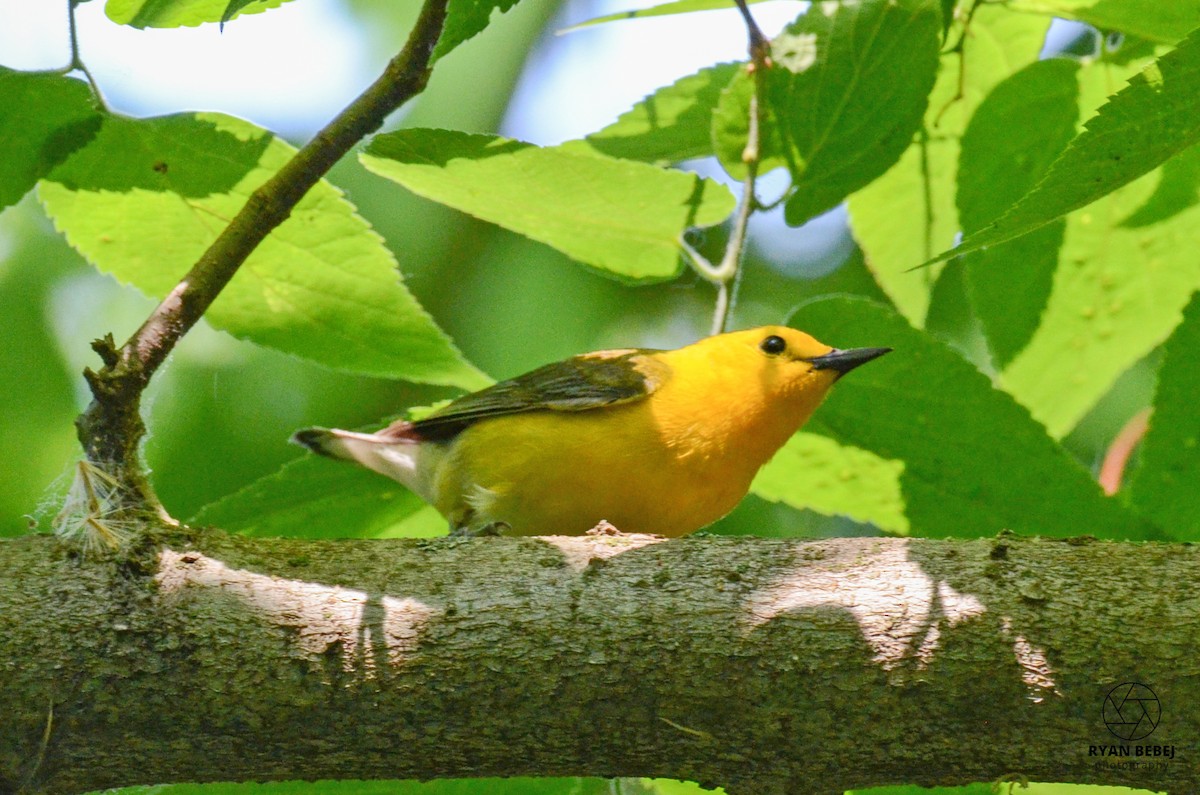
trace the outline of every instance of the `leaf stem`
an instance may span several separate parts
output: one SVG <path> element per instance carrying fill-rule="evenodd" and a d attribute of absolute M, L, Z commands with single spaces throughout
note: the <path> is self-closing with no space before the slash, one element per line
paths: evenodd
<path fill-rule="evenodd" d="M 242 208 L 135 333 L 118 349 L 110 336 L 92 344 L 105 363 L 99 371 L 84 371 L 94 399 L 75 424 L 87 457 L 127 487 L 120 493 L 130 495 L 125 506 L 133 512 L 167 517 L 148 482 L 139 459 L 138 446 L 145 431 L 139 412 L 140 396 L 158 368 L 180 340 L 200 318 L 245 261 L 270 232 L 286 220 L 300 199 L 358 142 L 381 126 L 388 115 L 425 88 L 431 69 L 432 52 L 444 29 L 448 0 L 426 0 L 404 47 L 387 66 L 381 76 L 300 150 L 281 169 L 250 195 Z"/>
<path fill-rule="evenodd" d="M 81 58 L 78 37 L 78 31 L 76 15 L 76 9 L 83 0 L 68 0 L 68 23 L 70 50 L 70 61 L 61 71 L 65 72 L 78 71 L 84 75 L 101 110 L 108 111 L 108 107 L 96 79 Z"/>
<path fill-rule="evenodd" d="M 748 224 L 751 214 L 760 207 L 755 194 L 756 182 L 761 156 L 761 128 L 763 116 L 761 98 L 765 96 L 767 71 L 770 67 L 770 42 L 756 23 L 745 0 L 735 0 L 747 27 L 750 68 L 756 85 L 750 99 L 747 139 L 742 158 L 747 170 L 742 186 L 743 190 L 726 247 L 721 261 L 714 265 L 681 240 L 682 247 L 691 265 L 701 277 L 715 285 L 717 290 L 711 334 L 719 334 L 725 330 L 730 312 L 735 302 L 741 264 L 746 245 Z"/>

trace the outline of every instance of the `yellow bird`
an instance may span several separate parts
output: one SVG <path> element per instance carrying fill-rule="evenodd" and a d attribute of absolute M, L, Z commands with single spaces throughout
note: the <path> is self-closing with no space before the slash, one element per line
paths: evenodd
<path fill-rule="evenodd" d="M 849 371 L 888 352 L 890 348 L 835 349 L 789 327 L 770 326 L 713 336 L 677 350 L 622 349 L 588 353 L 554 363 L 457 399 L 421 420 L 396 422 L 372 435 L 319 427 L 297 431 L 292 440 L 321 455 L 353 461 L 402 483 L 448 518 L 453 532 L 529 535 L 582 534 L 605 519 L 621 531 L 678 536 L 700 529 L 730 512 L 746 494 L 755 474 L 811 415 L 837 379 Z"/>

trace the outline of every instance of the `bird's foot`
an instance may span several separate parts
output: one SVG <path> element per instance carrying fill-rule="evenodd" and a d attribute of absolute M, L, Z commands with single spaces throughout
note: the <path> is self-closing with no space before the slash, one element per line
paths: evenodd
<path fill-rule="evenodd" d="M 511 530 L 511 526 L 507 523 L 502 521 L 497 521 L 481 525 L 473 526 L 461 526 L 452 529 L 450 535 L 456 537 L 472 538 L 477 537 L 498 537 L 504 535 Z"/>

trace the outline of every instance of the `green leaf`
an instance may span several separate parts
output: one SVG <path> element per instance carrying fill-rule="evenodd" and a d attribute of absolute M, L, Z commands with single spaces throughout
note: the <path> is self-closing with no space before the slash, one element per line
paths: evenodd
<path fill-rule="evenodd" d="M 635 9 L 603 15 L 571 26 L 559 32 L 568 33 L 596 25 L 615 21 L 690 13 L 711 10 L 727 10 L 735 7 L 733 0 L 675 0 L 643 9 Z M 747 5 L 752 5 L 766 0 L 747 0 Z"/>
<path fill-rule="evenodd" d="M 1126 222 L 1155 197 L 1160 201 L 1168 201 L 1165 191 L 1174 190 L 1182 194 L 1170 203 L 1185 207 L 1195 192 L 1195 185 L 1167 184 L 1159 172 L 1144 177 L 1067 216 L 1061 255 L 1038 330 L 999 375 L 999 382 L 1058 438 L 1070 431 L 1123 372 L 1165 340 L 1176 326 L 1193 291 L 1200 286 L 1200 263 L 1193 254 L 1200 246 L 1200 207 L 1193 206 L 1148 225 L 1130 226 Z M 1129 71 L 1111 64 L 1094 64 L 1081 72 L 1081 108 L 1094 107 Z M 1200 153 L 1190 149 L 1177 157 L 1195 159 Z"/>
<path fill-rule="evenodd" d="M 908 147 L 921 121 L 937 70 L 940 32 L 940 6 L 938 0 L 896 0 L 850 4 L 813 3 L 808 11 L 771 43 L 776 66 L 768 74 L 769 100 L 789 153 L 787 160 L 793 167 L 793 194 L 785 206 L 786 223 L 797 226 L 840 203 L 846 196 L 884 173 Z"/>
<path fill-rule="evenodd" d="M 90 88 L 84 82 L 58 74 L 21 72 L 0 67 L 0 150 L 5 154 L 0 160 L 0 209 L 15 204 L 44 176 L 73 152 L 90 141 L 100 127 L 102 118 L 96 107 Z"/>
<path fill-rule="evenodd" d="M 905 535 L 909 529 L 900 482 L 904 468 L 903 462 L 883 459 L 868 451 L 841 444 L 827 437 L 801 432 L 793 437 L 758 474 L 752 483 L 751 491 L 759 497 L 800 509 L 808 509 L 827 515 L 844 515 L 860 522 L 869 522 L 882 530 Z"/>
<path fill-rule="evenodd" d="M 1010 240 L 1034 230 L 1071 211 L 1087 205 L 1142 176 L 1181 151 L 1200 142 L 1200 29 L 1183 41 L 1178 48 L 1149 65 L 1090 119 L 1082 132 L 1056 160 L 1042 181 L 1004 214 L 980 230 L 966 237 L 961 244 L 926 261 L 926 265 Z"/>
<path fill-rule="evenodd" d="M 1196 412 L 1196 399 L 1200 392 L 1200 293 L 1196 293 L 1185 312 L 1183 321 L 1166 343 L 1150 427 L 1143 443 L 1140 462 L 1129 487 L 1130 501 L 1141 513 L 1154 521 L 1177 540 L 1200 541 L 1200 436 L 1200 412 Z"/>
<path fill-rule="evenodd" d="M 743 158 L 749 135 L 749 109 L 756 87 L 754 77 L 743 63 L 726 87 L 720 91 L 717 104 L 712 112 L 710 137 L 712 150 L 727 173 L 739 180 L 744 180 L 747 172 Z M 763 174 L 788 165 L 780 128 L 771 103 L 761 106 L 758 174 Z"/>
<path fill-rule="evenodd" d="M 648 779 L 642 778 L 639 783 L 644 787 L 657 795 L 725 795 L 724 788 L 707 789 L 693 782 L 668 779 Z"/>
<path fill-rule="evenodd" d="M 960 138 L 977 107 L 996 85 L 1023 66 L 1037 61 L 1049 21 L 1032 15 L 1014 14 L 996 4 L 978 4 L 963 51 L 944 54 L 925 118 L 924 131 L 888 172 L 849 198 L 851 228 L 882 288 L 906 317 L 917 326 L 923 325 L 937 269 L 910 270 L 917 264 L 953 243 L 960 228 L 955 202 Z M 955 43 L 963 33 L 961 22 L 956 22 L 947 39 Z"/>
<path fill-rule="evenodd" d="M 506 12 L 516 5 L 519 0 L 449 0 L 444 28 L 431 56 L 430 65 L 485 29 L 495 11 Z"/>
<path fill-rule="evenodd" d="M 261 478 L 242 489 L 204 507 L 189 521 L 193 524 L 209 525 L 251 536 L 270 537 L 337 538 L 425 537 L 446 534 L 446 522 L 415 495 L 396 482 L 358 466 L 315 456 L 306 456 L 287 464 L 274 474 Z"/>
<path fill-rule="evenodd" d="M 892 346 L 895 352 L 846 377 L 835 387 L 808 427 L 840 442 L 904 464 L 900 482 L 912 534 L 937 537 L 988 536 L 1006 528 L 1019 533 L 1061 537 L 1079 533 L 1081 527 L 1100 538 L 1126 537 L 1139 531 L 1138 522 L 1116 502 L 1105 498 L 1089 473 L 1047 435 L 1027 411 L 946 346 L 915 329 L 893 311 L 863 299 L 829 298 L 802 307 L 789 323 L 839 347 Z"/>
<path fill-rule="evenodd" d="M 979 106 L 962 137 L 958 179 L 957 206 L 963 230 L 968 235 L 994 219 L 1029 190 L 1074 136 L 1078 115 L 1078 63 L 1067 59 L 1053 59 L 1032 63 L 995 87 Z M 1036 330 L 1047 301 L 1066 225 L 1057 221 L 1034 234 L 965 257 L 964 274 L 972 306 L 983 327 L 996 365 L 1003 367 L 1021 350 Z"/>
<path fill-rule="evenodd" d="M 112 21 L 138 28 L 164 28 L 186 26 L 190 27 L 210 22 L 223 23 L 244 14 L 256 14 L 281 5 L 288 0 L 108 0 L 104 11 Z"/>
<path fill-rule="evenodd" d="M 722 91 L 744 66 L 738 63 L 725 63 L 700 70 L 654 92 L 606 127 L 586 137 L 586 141 L 596 150 L 610 156 L 666 165 L 713 154 L 713 143 L 710 131 L 712 116 Z"/>
<path fill-rule="evenodd" d="M 1042 13 L 1089 23 L 1103 30 L 1116 30 L 1162 43 L 1173 44 L 1200 26 L 1200 0 L 1008 0 L 1009 7 L 1018 10 Z"/>
<path fill-rule="evenodd" d="M 39 193 L 48 213 L 73 246 L 99 268 L 159 299 L 173 288 L 255 190 L 293 155 L 295 149 L 251 124 L 217 114 L 185 114 L 139 121 L 120 117 L 107 118 L 96 139 L 42 181 Z M 476 389 L 490 382 L 464 359 L 402 285 L 393 256 L 337 188 L 322 180 L 295 207 L 291 216 L 256 249 L 205 315 L 212 325 L 245 339 L 345 371 Z"/>
<path fill-rule="evenodd" d="M 732 194 L 722 185 L 689 173 L 598 155 L 581 146 L 546 148 L 503 138 L 442 130 L 408 129 L 376 137 L 360 158 L 368 169 L 399 183 L 413 192 L 546 244 L 586 264 L 632 279 L 668 279 L 680 269 L 679 236 L 689 227 L 714 225 L 730 215 L 735 205 Z"/>

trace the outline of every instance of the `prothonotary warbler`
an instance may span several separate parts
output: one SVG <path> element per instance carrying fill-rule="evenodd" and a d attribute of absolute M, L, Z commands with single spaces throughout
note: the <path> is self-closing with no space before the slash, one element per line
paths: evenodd
<path fill-rule="evenodd" d="M 528 535 L 582 534 L 605 519 L 621 531 L 680 536 L 704 527 L 730 512 L 746 494 L 755 474 L 813 413 L 837 378 L 890 350 L 886 348 L 835 349 L 789 327 L 770 326 L 713 336 L 677 350 L 622 349 L 588 353 L 557 362 L 459 398 L 422 419 L 396 422 L 374 434 L 315 428 L 298 431 L 292 440 L 321 455 L 354 461 L 401 483 L 442 512 L 456 532 Z"/>

